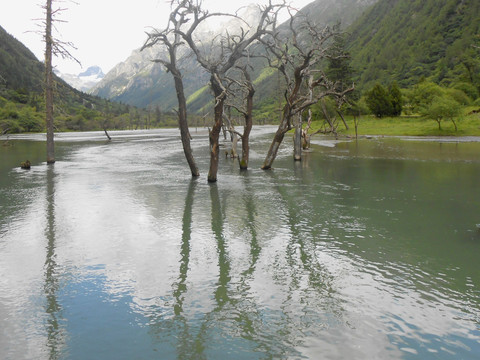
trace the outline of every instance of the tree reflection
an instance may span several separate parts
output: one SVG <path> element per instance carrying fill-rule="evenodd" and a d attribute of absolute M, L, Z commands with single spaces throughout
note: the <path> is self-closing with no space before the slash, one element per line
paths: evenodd
<path fill-rule="evenodd" d="M 230 302 L 230 298 L 228 292 L 228 288 L 230 280 L 230 264 L 226 249 L 226 244 L 224 234 L 224 217 L 222 213 L 222 209 L 217 184 L 210 184 L 211 212 L 211 228 L 215 238 L 217 247 L 218 259 L 219 277 L 214 295 L 216 306 L 212 311 L 204 315 L 204 319 L 200 323 L 199 330 L 196 337 L 193 340 L 193 349 L 191 346 L 185 347 L 192 342 L 189 332 L 184 332 L 181 344 L 180 358 L 187 358 L 184 353 L 189 353 L 189 358 L 202 359 L 206 359 L 205 351 L 208 338 L 208 333 L 211 329 L 212 325 L 218 326 L 218 320 L 215 315 L 219 313 L 224 306 Z"/>
<path fill-rule="evenodd" d="M 190 261 L 191 251 L 191 242 L 194 195 L 197 183 L 195 179 L 191 179 L 185 201 L 185 205 L 182 220 L 182 237 L 180 251 L 180 263 L 178 280 L 175 284 L 173 294 L 175 303 L 174 306 L 175 322 L 179 329 L 177 351 L 179 359 L 191 358 L 192 354 L 196 354 L 199 358 L 203 357 L 199 355 L 203 352 L 203 346 L 198 346 L 197 341 L 194 342 L 187 319 L 184 315 L 184 306 L 185 294 L 187 290 L 187 279 Z"/>
<path fill-rule="evenodd" d="M 199 254 L 193 253 L 192 238 L 195 233 L 193 222 L 196 217 L 194 205 L 196 191 L 204 191 L 193 179 L 187 191 L 182 221 L 182 235 L 180 245 L 179 273 L 172 287 L 173 303 L 173 317 L 156 318 L 152 328 L 157 332 L 159 343 L 172 340 L 177 358 L 193 358 L 204 359 L 214 355 L 250 354 L 254 351 L 271 358 L 287 354 L 294 355 L 298 346 L 303 344 L 304 339 L 298 336 L 307 328 L 324 328 L 331 319 L 318 314 L 318 308 L 330 308 L 325 312 L 331 315 L 335 302 L 332 276 L 322 265 L 316 254 L 317 245 L 312 235 L 310 219 L 315 219 L 311 214 L 304 220 L 305 213 L 295 186 L 280 186 L 276 178 L 272 178 L 272 185 L 278 194 L 271 204 L 277 211 L 268 215 L 264 214 L 262 199 L 258 197 L 257 183 L 245 173 L 242 179 L 243 189 L 221 191 L 216 183 L 208 185 L 208 193 L 201 192 L 201 197 L 210 196 L 211 207 L 208 219 L 215 255 L 210 264 L 218 270 L 214 282 L 209 285 L 208 293 L 196 294 L 188 287 L 191 268 Z M 258 299 L 268 299 L 269 295 L 261 292 L 283 288 L 283 294 L 271 293 L 272 297 L 283 298 L 282 303 L 267 304 Z M 262 270 L 258 269 L 265 240 L 268 244 L 266 259 L 275 253 L 275 263 L 262 263 Z M 195 307 L 195 301 L 210 301 L 212 308 L 201 313 Z M 287 220 L 277 229 L 280 219 Z M 263 281 L 274 281 L 273 287 Z M 280 240 L 287 234 L 286 243 Z M 202 211 L 209 205 L 201 204 Z M 204 213 L 198 213 L 200 222 Z M 307 232 L 301 226 L 310 226 Z"/>
<path fill-rule="evenodd" d="M 211 222 L 212 230 L 214 234 L 217 246 L 218 258 L 219 278 L 216 291 L 215 292 L 215 297 L 218 307 L 221 307 L 229 301 L 228 291 L 228 287 L 230 280 L 230 273 L 231 267 L 226 248 L 226 243 L 224 235 L 224 215 L 222 212 L 218 188 L 215 184 L 210 185 L 211 209 Z"/>
<path fill-rule="evenodd" d="M 250 235 L 250 263 L 248 269 L 243 272 L 242 274 L 244 278 L 242 283 L 245 283 L 246 279 L 252 276 L 255 270 L 258 260 L 260 256 L 261 248 L 257 238 L 256 220 L 257 212 L 255 202 L 255 198 L 252 185 L 248 176 L 248 173 L 243 173 L 243 178 L 245 186 L 245 193 L 243 197 L 245 203 L 246 213 L 247 215 L 244 221 L 244 226 L 248 231 Z"/>
<path fill-rule="evenodd" d="M 59 290 L 58 268 L 56 260 L 55 227 L 55 181 L 54 166 L 48 166 L 46 177 L 47 195 L 46 211 L 47 217 L 47 224 L 45 232 L 47 242 L 46 249 L 46 258 L 44 268 L 45 279 L 44 288 L 46 299 L 46 305 L 45 310 L 47 317 L 46 323 L 47 341 L 47 346 L 49 353 L 49 359 L 56 359 L 61 357 L 62 349 L 65 344 L 63 330 L 59 323 L 61 308 L 57 298 L 57 294 Z"/>
<path fill-rule="evenodd" d="M 182 220 L 182 239 L 180 251 L 181 256 L 180 261 L 179 277 L 173 293 L 175 299 L 174 312 L 177 316 L 181 315 L 183 311 L 184 295 L 187 289 L 186 281 L 187 279 L 187 273 L 189 268 L 191 245 L 190 245 L 192 229 L 192 217 L 193 201 L 196 184 L 196 182 L 193 178 L 190 183 L 185 201 L 185 205 Z"/>
<path fill-rule="evenodd" d="M 215 317 L 226 304 L 230 303 L 230 298 L 228 292 L 228 288 L 230 280 L 230 270 L 231 268 L 226 248 L 226 243 L 224 235 L 224 221 L 225 221 L 217 185 L 212 183 L 210 187 L 211 209 L 211 228 L 215 239 L 218 256 L 218 260 L 219 276 L 214 293 L 214 297 L 216 304 L 215 308 L 211 312 L 204 314 L 202 321 L 195 320 L 190 326 L 190 320 L 184 314 L 184 295 L 187 290 L 187 280 L 191 251 L 192 218 L 193 216 L 193 201 L 196 184 L 196 180 L 191 180 L 190 186 L 186 196 L 184 212 L 182 220 L 182 240 L 180 253 L 181 255 L 179 276 L 174 288 L 173 295 L 175 300 L 174 311 L 175 315 L 174 324 L 174 328 L 181 328 L 178 333 L 177 353 L 179 358 L 183 359 L 188 358 L 203 359 L 208 357 L 204 354 L 209 333 L 212 323 L 216 324 Z M 194 334 L 196 328 L 198 330 L 197 335 Z"/>
<path fill-rule="evenodd" d="M 304 339 L 297 337 L 306 328 L 311 329 L 315 328 L 319 329 L 329 327 L 331 322 L 342 318 L 344 311 L 341 304 L 335 296 L 337 292 L 334 286 L 335 277 L 320 261 L 316 253 L 318 249 L 318 243 L 313 230 L 316 225 L 315 207 L 311 204 L 309 199 L 304 197 L 301 184 L 286 184 L 278 179 L 273 173 L 274 187 L 279 196 L 277 207 L 285 212 L 286 228 L 289 232 L 288 240 L 285 251 L 286 268 L 277 270 L 286 272 L 283 285 L 288 289 L 282 308 L 283 313 L 287 320 L 283 319 L 284 325 L 284 338 L 288 338 L 290 343 L 296 345 L 302 344 Z M 302 175 L 303 167 L 299 165 L 295 168 L 297 181 L 302 182 L 304 178 Z M 323 313 L 335 315 L 335 318 L 319 315 Z"/>
<path fill-rule="evenodd" d="M 258 214 L 257 209 L 255 193 L 255 188 L 251 181 L 247 172 L 242 173 L 245 191 L 242 197 L 245 205 L 246 213 L 243 223 L 244 227 L 248 232 L 250 236 L 250 249 L 249 253 L 250 259 L 247 269 L 242 272 L 240 282 L 237 288 L 237 293 L 243 295 L 242 303 L 238 310 L 237 324 L 242 327 L 242 335 L 245 339 L 257 341 L 258 335 L 263 333 L 262 328 L 264 323 L 261 311 L 255 303 L 247 298 L 247 294 L 251 291 L 251 282 L 255 280 L 255 271 L 261 254 L 262 248 L 258 240 L 257 227 L 256 228 Z M 265 353 L 270 354 L 272 349 L 266 342 L 260 345 Z"/>

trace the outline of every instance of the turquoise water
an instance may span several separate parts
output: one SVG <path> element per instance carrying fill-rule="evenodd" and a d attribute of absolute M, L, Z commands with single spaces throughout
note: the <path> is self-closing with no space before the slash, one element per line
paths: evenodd
<path fill-rule="evenodd" d="M 301 163 L 294 163 L 289 138 L 270 172 L 259 170 L 271 136 L 271 128 L 259 128 L 252 136 L 251 170 L 242 173 L 231 159 L 221 158 L 218 184 L 208 185 L 208 140 L 203 132 L 194 133 L 193 147 L 203 176 L 193 181 L 182 153 L 177 130 L 113 133 L 113 142 L 106 142 L 100 133 L 59 134 L 56 142 L 57 163 L 46 166 L 43 135 L 10 136 L 9 145 L 0 147 L 0 358 L 5 359 L 454 359 L 478 359 L 480 355 L 480 231 L 476 226 L 480 221 L 480 141 L 380 138 L 338 142 L 319 137 Z M 20 170 L 19 163 L 29 158 L 33 165 L 30 171 Z"/>

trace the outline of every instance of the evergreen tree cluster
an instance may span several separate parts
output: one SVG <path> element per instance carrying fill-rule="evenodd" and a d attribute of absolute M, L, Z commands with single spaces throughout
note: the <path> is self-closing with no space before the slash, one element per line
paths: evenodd
<path fill-rule="evenodd" d="M 416 85 L 424 78 L 446 87 L 457 87 L 468 90 L 473 98 L 477 97 L 480 90 L 480 59 L 477 47 L 480 42 L 480 0 L 381 0 L 360 17 L 348 30 L 350 34 L 346 44 L 352 56 L 352 65 L 357 71 L 356 82 L 361 89 L 369 89 L 378 82 L 384 84 L 396 81 L 402 89 Z"/>
<path fill-rule="evenodd" d="M 388 116 L 400 116 L 402 112 L 403 105 L 403 101 L 401 92 L 396 82 L 393 82 L 386 90 L 382 85 L 378 83 L 370 90 L 366 92 L 365 97 L 366 102 L 372 114 L 380 118 Z"/>

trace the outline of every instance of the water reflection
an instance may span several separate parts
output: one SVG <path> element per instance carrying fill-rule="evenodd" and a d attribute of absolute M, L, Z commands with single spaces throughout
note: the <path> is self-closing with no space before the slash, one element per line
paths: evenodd
<path fill-rule="evenodd" d="M 229 301 L 228 291 L 228 287 L 230 280 L 230 273 L 231 267 L 226 247 L 226 242 L 223 228 L 225 223 L 224 219 L 225 215 L 222 211 L 222 207 L 219 196 L 218 187 L 214 185 L 210 185 L 211 211 L 211 224 L 216 242 L 218 255 L 218 261 L 219 277 L 215 294 L 215 299 L 217 303 L 218 311 Z"/>
<path fill-rule="evenodd" d="M 177 281 L 174 285 L 173 295 L 175 299 L 174 309 L 175 315 L 174 322 L 178 323 L 180 328 L 179 331 L 178 342 L 176 346 L 178 358 L 191 358 L 193 354 L 197 354 L 202 358 L 203 345 L 198 343 L 198 341 L 192 341 L 192 334 L 190 331 L 188 315 L 185 317 L 183 306 L 185 299 L 184 295 L 187 290 L 187 276 L 189 269 L 191 247 L 192 221 L 193 203 L 195 190 L 197 182 L 191 179 L 185 201 L 184 211 L 182 219 L 182 236 L 180 250 L 180 261 L 179 276 Z"/>
<path fill-rule="evenodd" d="M 62 320 L 61 316 L 61 306 L 58 300 L 58 294 L 60 286 L 60 282 L 59 277 L 62 275 L 58 273 L 59 268 L 56 261 L 55 209 L 55 172 L 54 165 L 49 165 L 46 174 L 46 212 L 47 217 L 45 233 L 46 245 L 46 258 L 44 267 L 45 271 L 44 275 L 45 279 L 44 290 L 46 298 L 45 312 L 47 316 L 46 323 L 47 342 L 46 346 L 49 351 L 49 359 L 57 359 L 61 358 L 65 347 L 65 336 L 64 329 L 60 324 Z"/>
<path fill-rule="evenodd" d="M 173 294 L 176 300 L 175 307 L 175 315 L 178 316 L 183 312 L 184 294 L 187 289 L 187 275 L 189 268 L 191 246 L 190 245 L 192 229 L 192 222 L 193 200 L 197 182 L 195 180 L 191 180 L 188 190 L 185 202 L 184 212 L 182 220 L 182 241 L 180 251 L 181 256 L 180 261 L 179 277 L 175 286 Z"/>
<path fill-rule="evenodd" d="M 249 266 L 242 274 L 243 278 L 241 282 L 243 285 L 242 293 L 246 293 L 248 290 L 248 285 L 247 281 L 250 280 L 256 268 L 257 263 L 259 259 L 262 248 L 261 247 L 257 237 L 257 224 L 256 219 L 259 215 L 257 209 L 255 198 L 254 186 L 251 182 L 248 172 L 241 172 L 244 188 L 245 189 L 242 196 L 245 206 L 245 211 L 246 215 L 244 218 L 243 227 L 248 230 L 248 233 L 250 237 L 250 255 Z"/>
<path fill-rule="evenodd" d="M 463 145 L 445 144 L 439 160 L 437 144 L 412 144 L 422 159 L 414 158 L 412 149 L 397 141 L 343 143 L 307 154 L 303 161 L 294 165 L 288 148 L 280 156 L 274 172 L 260 172 L 261 156 L 252 156 L 252 169 L 241 173 L 226 159 L 221 168 L 222 181 L 213 185 L 191 180 L 182 165 L 182 151 L 170 150 L 175 139 L 171 135 L 154 138 L 121 138 L 105 146 L 104 142 L 62 142 L 64 152 L 54 166 L 35 165 L 29 173 L 9 168 L 0 188 L 0 359 L 122 358 L 207 359 L 236 358 L 324 358 L 329 359 L 404 358 L 475 358 L 480 354 L 478 253 L 480 234 L 472 229 L 480 209 L 478 200 L 479 161 L 462 152 Z M 252 140 L 253 154 L 262 154 L 262 140 Z M 435 161 L 423 161 L 427 151 L 434 152 Z M 199 163 L 205 171 L 209 163 Z"/>

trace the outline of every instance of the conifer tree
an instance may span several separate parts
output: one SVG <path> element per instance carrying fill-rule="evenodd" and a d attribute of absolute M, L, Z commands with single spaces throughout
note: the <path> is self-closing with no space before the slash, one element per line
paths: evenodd
<path fill-rule="evenodd" d="M 366 93 L 366 102 L 370 110 L 375 116 L 380 118 L 387 116 L 400 116 L 402 111 L 403 105 L 402 95 L 398 86 L 395 82 L 390 85 L 388 89 L 385 89 L 381 84 L 377 83 L 371 90 Z"/>
<path fill-rule="evenodd" d="M 389 87 L 389 95 L 392 106 L 392 110 L 391 115 L 394 116 L 400 116 L 402 112 L 403 106 L 402 94 L 396 82 L 393 82 Z"/>

